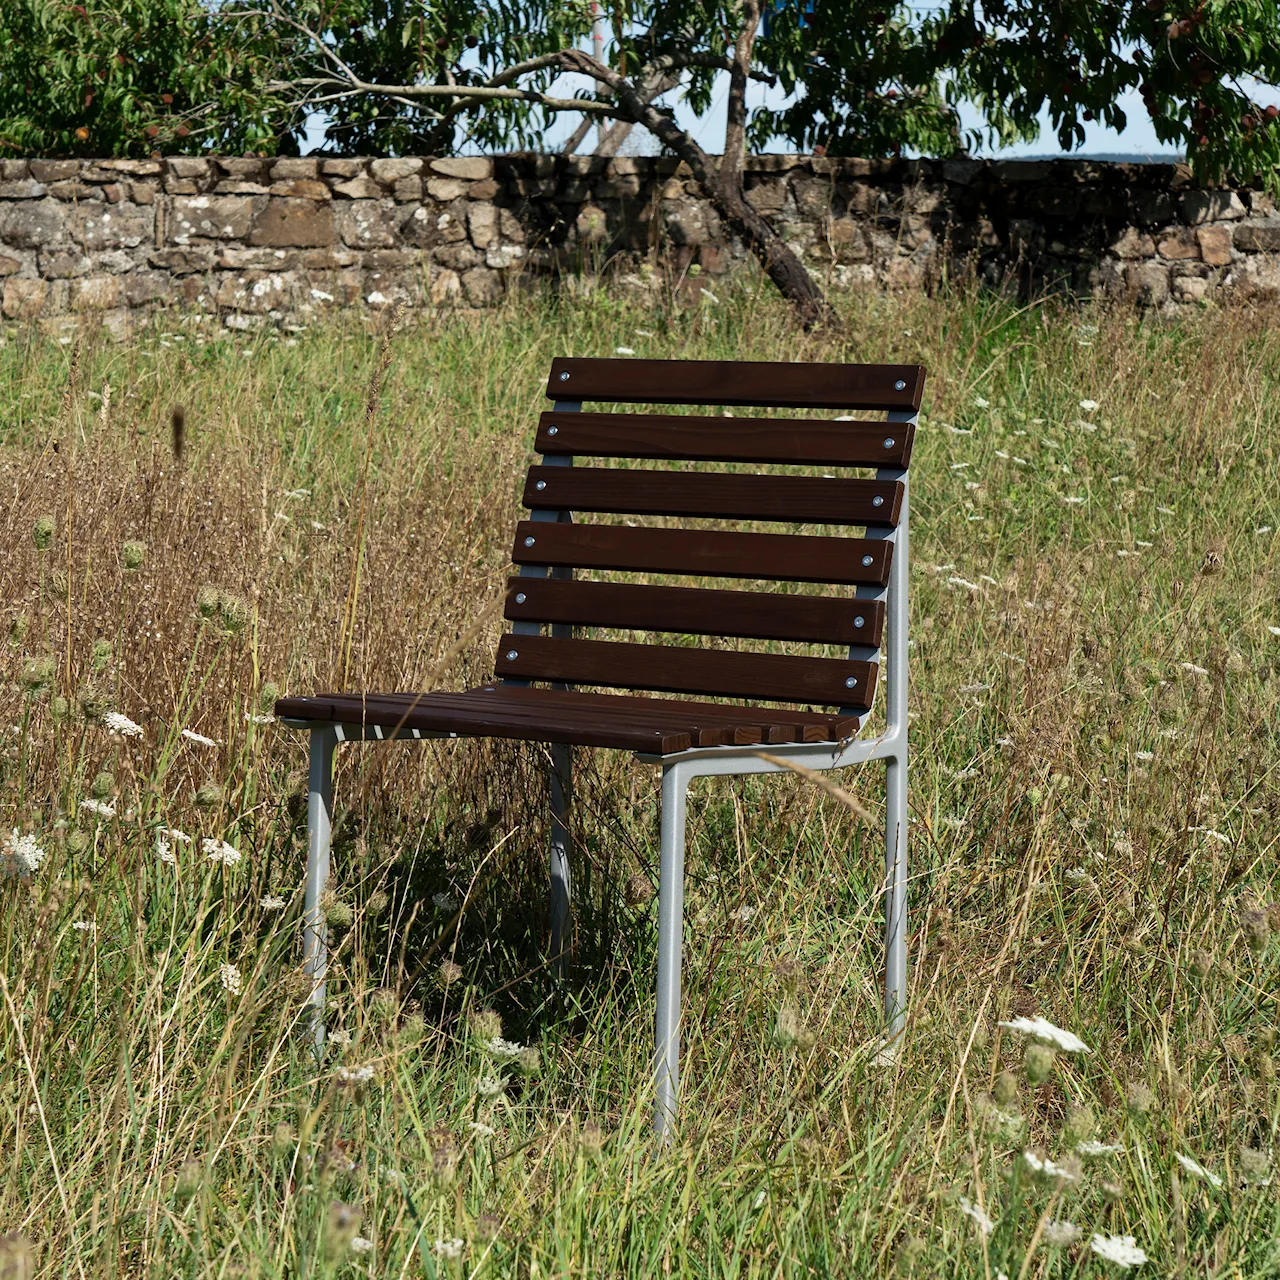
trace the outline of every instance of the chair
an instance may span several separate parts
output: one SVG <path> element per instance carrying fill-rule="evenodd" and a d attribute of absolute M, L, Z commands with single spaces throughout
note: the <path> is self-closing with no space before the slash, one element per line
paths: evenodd
<path fill-rule="evenodd" d="M 568 818 L 574 746 L 624 749 L 662 768 L 654 1123 L 659 1137 L 670 1131 L 677 1104 L 686 791 L 700 776 L 773 773 L 794 765 L 825 771 L 882 758 L 887 765 L 885 1013 L 890 1037 L 903 1026 L 906 990 L 908 466 L 924 380 L 921 367 L 556 358 L 546 391 L 555 408 L 541 415 L 535 442 L 543 462 L 530 468 L 522 497 L 530 517 L 516 526 L 505 612 L 510 628 L 499 644 L 493 682 L 468 691 L 413 694 L 328 694 L 280 699 L 275 712 L 285 724 L 311 731 L 304 952 L 312 979 L 316 1044 L 322 1048 L 327 949 L 319 899 L 329 873 L 333 754 L 339 741 L 498 736 L 551 743 L 550 925 L 552 957 L 562 959 L 571 898 Z M 577 627 L 848 647 L 842 658 L 573 637 Z M 868 411 L 882 415 L 877 421 L 582 412 L 584 402 Z M 866 528 L 861 537 L 576 521 L 572 513 Z M 874 468 L 874 479 L 684 468 L 574 466 L 583 456 L 609 460 Z M 615 580 L 618 573 L 853 586 L 853 595 L 780 593 Z M 873 703 L 885 639 L 886 729 L 873 739 L 859 740 Z M 640 693 L 577 692 L 574 685 Z"/>

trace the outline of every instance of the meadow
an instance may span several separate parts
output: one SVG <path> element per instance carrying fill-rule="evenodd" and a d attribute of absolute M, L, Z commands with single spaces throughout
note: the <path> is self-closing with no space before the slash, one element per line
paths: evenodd
<path fill-rule="evenodd" d="M 301 333 L 242 334 L 166 316 L 125 344 L 85 328 L 56 337 L 10 327 L 0 348 L 0 593 L 5 643 L 0 696 L 0 1046 L 0 1277 L 800 1276 L 1077 1277 L 1119 1274 L 1253 1278 L 1280 1274 L 1277 1200 L 1277 699 L 1280 683 L 1280 334 L 1274 312 L 1205 308 L 1179 320 L 967 291 L 841 298 L 842 333 L 803 335 L 767 288 L 747 281 L 703 291 L 585 288 L 575 296 L 519 295 L 492 313 L 329 321 Z M 575 954 L 563 981 L 547 967 L 545 749 L 525 744 L 460 742 L 339 751 L 328 1056 L 311 1056 L 299 942 L 305 838 L 305 736 L 270 721 L 281 690 L 463 688 L 489 676 L 521 484 L 551 356 L 615 353 L 660 357 L 917 362 L 930 370 L 913 463 L 910 1003 L 899 1052 L 881 1053 L 882 853 L 879 831 L 802 777 L 701 781 L 690 794 L 683 1108 L 676 1141 L 656 1151 L 649 1132 L 658 773 L 617 752 L 579 753 Z M 1042 1016 L 1088 1048 L 1060 1051 L 1000 1023 Z M 848 772 L 840 782 L 875 813 L 881 779 Z"/>

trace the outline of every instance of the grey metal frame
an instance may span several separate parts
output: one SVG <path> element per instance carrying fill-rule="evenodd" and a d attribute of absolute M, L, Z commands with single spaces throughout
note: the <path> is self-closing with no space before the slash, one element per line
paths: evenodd
<path fill-rule="evenodd" d="M 869 646 L 851 646 L 849 658 L 881 661 L 886 729 L 875 739 L 848 738 L 842 742 L 769 746 L 768 755 L 816 770 L 836 770 L 878 759 L 886 762 L 885 899 L 885 1015 L 889 1041 L 898 1035 L 905 1021 L 907 989 L 906 937 L 907 867 L 909 483 L 907 469 L 879 469 L 877 479 L 903 483 L 900 522 L 891 530 L 867 530 L 867 536 L 895 543 L 887 588 L 858 588 L 858 596 L 886 601 L 886 635 L 882 652 Z M 662 765 L 657 978 L 654 1069 L 654 1129 L 660 1139 L 669 1136 L 676 1117 L 679 1077 L 686 797 L 690 782 L 696 777 L 784 773 L 787 766 L 761 758 L 759 746 L 695 748 L 668 756 L 637 755 L 637 760 Z M 324 1047 L 323 1011 L 328 957 L 326 933 L 320 901 L 329 874 L 334 751 L 340 741 L 457 737 L 452 734 L 287 720 L 286 724 L 310 730 L 308 845 L 304 913 L 304 965 L 313 982 L 311 1026 L 317 1053 Z M 553 743 L 550 777 L 551 826 L 550 869 L 551 958 L 563 970 L 572 887 L 569 812 L 572 801 L 572 748 Z M 916 423 L 916 412 L 898 411 L 886 415 L 890 422 Z M 568 520 L 569 512 L 533 512 L 533 519 Z M 523 566 L 521 576 L 545 576 L 547 567 Z M 539 631 L 538 624 L 516 622 L 515 633 Z M 560 401 L 557 412 L 577 412 L 580 403 Z M 546 457 L 546 464 L 571 465 L 571 459 Z M 570 634 L 572 628 L 556 626 L 552 634 Z"/>

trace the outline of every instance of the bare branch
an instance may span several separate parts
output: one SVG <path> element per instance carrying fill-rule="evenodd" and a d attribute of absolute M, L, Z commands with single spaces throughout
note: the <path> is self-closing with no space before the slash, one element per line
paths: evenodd
<path fill-rule="evenodd" d="M 568 99 L 554 98 L 535 90 L 496 88 L 479 85 L 387 85 L 355 79 L 321 77 L 267 82 L 266 88 L 277 93 L 293 89 L 334 87 L 346 92 L 393 98 L 405 101 L 432 98 L 444 98 L 477 102 L 497 100 L 529 101 L 555 111 L 579 111 L 614 117 L 618 116 L 618 109 L 613 104 L 589 99 Z"/>

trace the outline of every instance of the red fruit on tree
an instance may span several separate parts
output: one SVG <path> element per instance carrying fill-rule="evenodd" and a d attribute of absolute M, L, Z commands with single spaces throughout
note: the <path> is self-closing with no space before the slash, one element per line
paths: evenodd
<path fill-rule="evenodd" d="M 479 43 L 479 38 L 474 35 L 467 35 L 465 38 L 465 43 L 467 48 L 473 49 L 477 47 Z"/>
<path fill-rule="evenodd" d="M 174 99 L 172 93 L 162 93 L 160 100 L 165 106 L 172 105 Z"/>
<path fill-rule="evenodd" d="M 1251 130 L 1256 126 L 1257 122 L 1256 118 L 1251 114 L 1247 114 L 1242 117 L 1242 124 L 1247 130 Z"/>
<path fill-rule="evenodd" d="M 441 51 L 447 51 L 449 47 L 449 40 L 445 37 L 441 36 L 435 42 L 436 48 Z"/>
<path fill-rule="evenodd" d="M 160 131 L 159 126 L 153 125 L 147 128 L 146 132 L 146 136 L 150 138 L 156 138 Z"/>
<path fill-rule="evenodd" d="M 1087 122 L 1092 122 L 1095 118 L 1093 111 L 1085 111 L 1083 114 L 1083 119 Z"/>
<path fill-rule="evenodd" d="M 1198 142 L 1201 147 L 1205 147 L 1209 145 L 1209 138 L 1205 135 L 1201 135 L 1198 140 Z"/>
<path fill-rule="evenodd" d="M 873 24 L 878 26 L 886 24 L 887 19 L 887 14 L 883 11 L 877 11 L 871 15 L 871 20 Z"/>
<path fill-rule="evenodd" d="M 82 142 L 88 140 L 89 136 L 89 131 L 87 127 L 82 126 L 75 129 L 75 135 L 78 140 Z"/>
<path fill-rule="evenodd" d="M 1272 104 L 1265 108 L 1264 113 L 1267 119 L 1273 121 L 1280 117 L 1280 106 Z"/>
<path fill-rule="evenodd" d="M 1181 34 L 1186 35 L 1192 34 L 1193 26 L 1192 22 L 1188 19 L 1183 19 L 1178 23 Z"/>
<path fill-rule="evenodd" d="M 185 125 L 181 125 L 176 129 L 175 133 L 178 138 L 182 138 L 188 135 L 189 130 Z"/>
<path fill-rule="evenodd" d="M 1181 28 L 1179 22 L 1175 21 L 1170 23 L 1167 29 L 1167 34 L 1170 39 L 1177 39 L 1181 33 Z"/>

